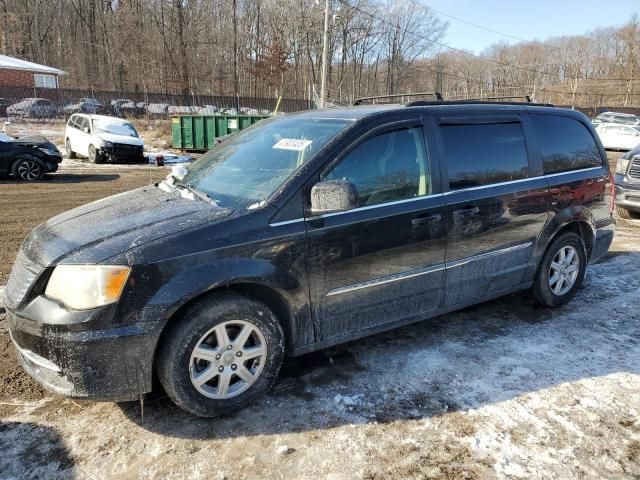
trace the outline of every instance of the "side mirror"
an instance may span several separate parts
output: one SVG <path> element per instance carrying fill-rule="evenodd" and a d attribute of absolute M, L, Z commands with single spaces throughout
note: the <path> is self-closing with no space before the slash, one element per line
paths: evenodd
<path fill-rule="evenodd" d="M 84 127 L 83 131 L 88 134 L 89 132 L 90 134 L 90 130 L 89 127 Z"/>
<path fill-rule="evenodd" d="M 358 203 L 358 194 L 356 186 L 350 182 L 342 180 L 330 180 L 318 183 L 314 185 L 311 191 L 311 207 L 312 213 L 317 214 L 344 211 L 357 207 Z"/>

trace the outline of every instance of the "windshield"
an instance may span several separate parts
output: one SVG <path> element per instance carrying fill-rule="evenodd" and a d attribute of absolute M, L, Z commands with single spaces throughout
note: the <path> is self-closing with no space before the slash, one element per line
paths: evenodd
<path fill-rule="evenodd" d="M 301 119 L 297 117 L 279 117 L 273 119 L 263 120 L 249 128 L 231 136 L 225 141 L 215 147 L 189 166 L 187 173 L 180 182 L 206 193 L 220 205 L 225 207 L 244 208 L 259 204 L 270 197 L 290 176 L 297 169 L 307 161 L 321 148 L 352 122 L 335 119 Z"/>
<path fill-rule="evenodd" d="M 93 129 L 95 133 L 105 133 L 133 137 L 137 138 L 138 136 L 137 132 L 133 126 L 128 122 L 115 119 L 93 119 Z"/>

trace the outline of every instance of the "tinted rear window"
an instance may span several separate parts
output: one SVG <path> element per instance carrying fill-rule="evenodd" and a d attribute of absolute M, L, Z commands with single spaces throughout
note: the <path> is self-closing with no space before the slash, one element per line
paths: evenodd
<path fill-rule="evenodd" d="M 555 173 L 578 169 L 601 166 L 602 162 L 598 148 L 593 137 L 589 131 L 581 122 L 569 117 L 546 115 L 535 115 L 531 116 L 542 154 L 545 174 Z"/>
<path fill-rule="evenodd" d="M 449 183 L 449 188 L 453 190 L 493 184 L 529 177 L 529 168 L 525 143 L 521 123 L 499 123 L 501 124 L 443 125 L 441 128 L 448 171 Z"/>

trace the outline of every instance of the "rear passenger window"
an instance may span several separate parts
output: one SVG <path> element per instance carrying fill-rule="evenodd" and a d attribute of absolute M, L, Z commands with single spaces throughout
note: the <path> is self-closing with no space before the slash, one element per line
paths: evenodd
<path fill-rule="evenodd" d="M 423 136 L 420 128 L 409 128 L 387 132 L 366 140 L 349 153 L 332 169 L 321 178 L 325 180 L 347 180 L 356 186 L 359 197 L 359 206 L 373 205 L 425 195 L 431 193 L 431 185 Z"/>
<path fill-rule="evenodd" d="M 581 122 L 569 117 L 546 115 L 535 115 L 531 115 L 542 155 L 545 174 L 557 173 L 571 170 L 602 166 L 602 161 L 599 150 L 593 137 L 589 131 Z"/>
<path fill-rule="evenodd" d="M 529 177 L 529 169 L 528 160 L 522 128 L 520 123 L 502 123 L 498 124 L 446 125 L 441 126 L 444 145 L 444 152 L 448 170 L 449 186 L 450 190 L 454 190 L 487 185 L 525 178 Z"/>

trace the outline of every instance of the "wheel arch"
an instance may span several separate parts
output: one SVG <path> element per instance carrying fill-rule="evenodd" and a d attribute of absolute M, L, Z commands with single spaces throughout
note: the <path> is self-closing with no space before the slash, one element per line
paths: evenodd
<path fill-rule="evenodd" d="M 9 172 L 14 175 L 16 175 L 16 166 L 19 161 L 24 160 L 31 160 L 40 163 L 43 169 L 47 169 L 43 160 L 31 154 L 27 153 L 19 152 L 9 160 Z"/>
<path fill-rule="evenodd" d="M 269 285 L 255 281 L 238 280 L 215 286 L 194 296 L 179 306 L 168 318 L 160 330 L 153 353 L 153 365 L 154 371 L 157 363 L 156 358 L 159 350 L 175 325 L 179 323 L 185 312 L 194 305 L 210 297 L 227 292 L 234 292 L 248 298 L 261 302 L 271 309 L 275 315 L 283 330 L 285 343 L 285 354 L 293 351 L 295 344 L 295 318 L 289 301 L 275 288 Z"/>
<path fill-rule="evenodd" d="M 553 221 L 549 223 L 540 236 L 534 253 L 536 271 L 539 266 L 546 251 L 551 243 L 560 235 L 567 232 L 571 232 L 577 234 L 583 241 L 585 245 L 587 259 L 590 259 L 594 248 L 596 232 L 594 226 L 588 221 L 588 217 L 582 216 L 576 216 L 569 218 L 564 221 L 558 221 L 558 214 Z"/>

